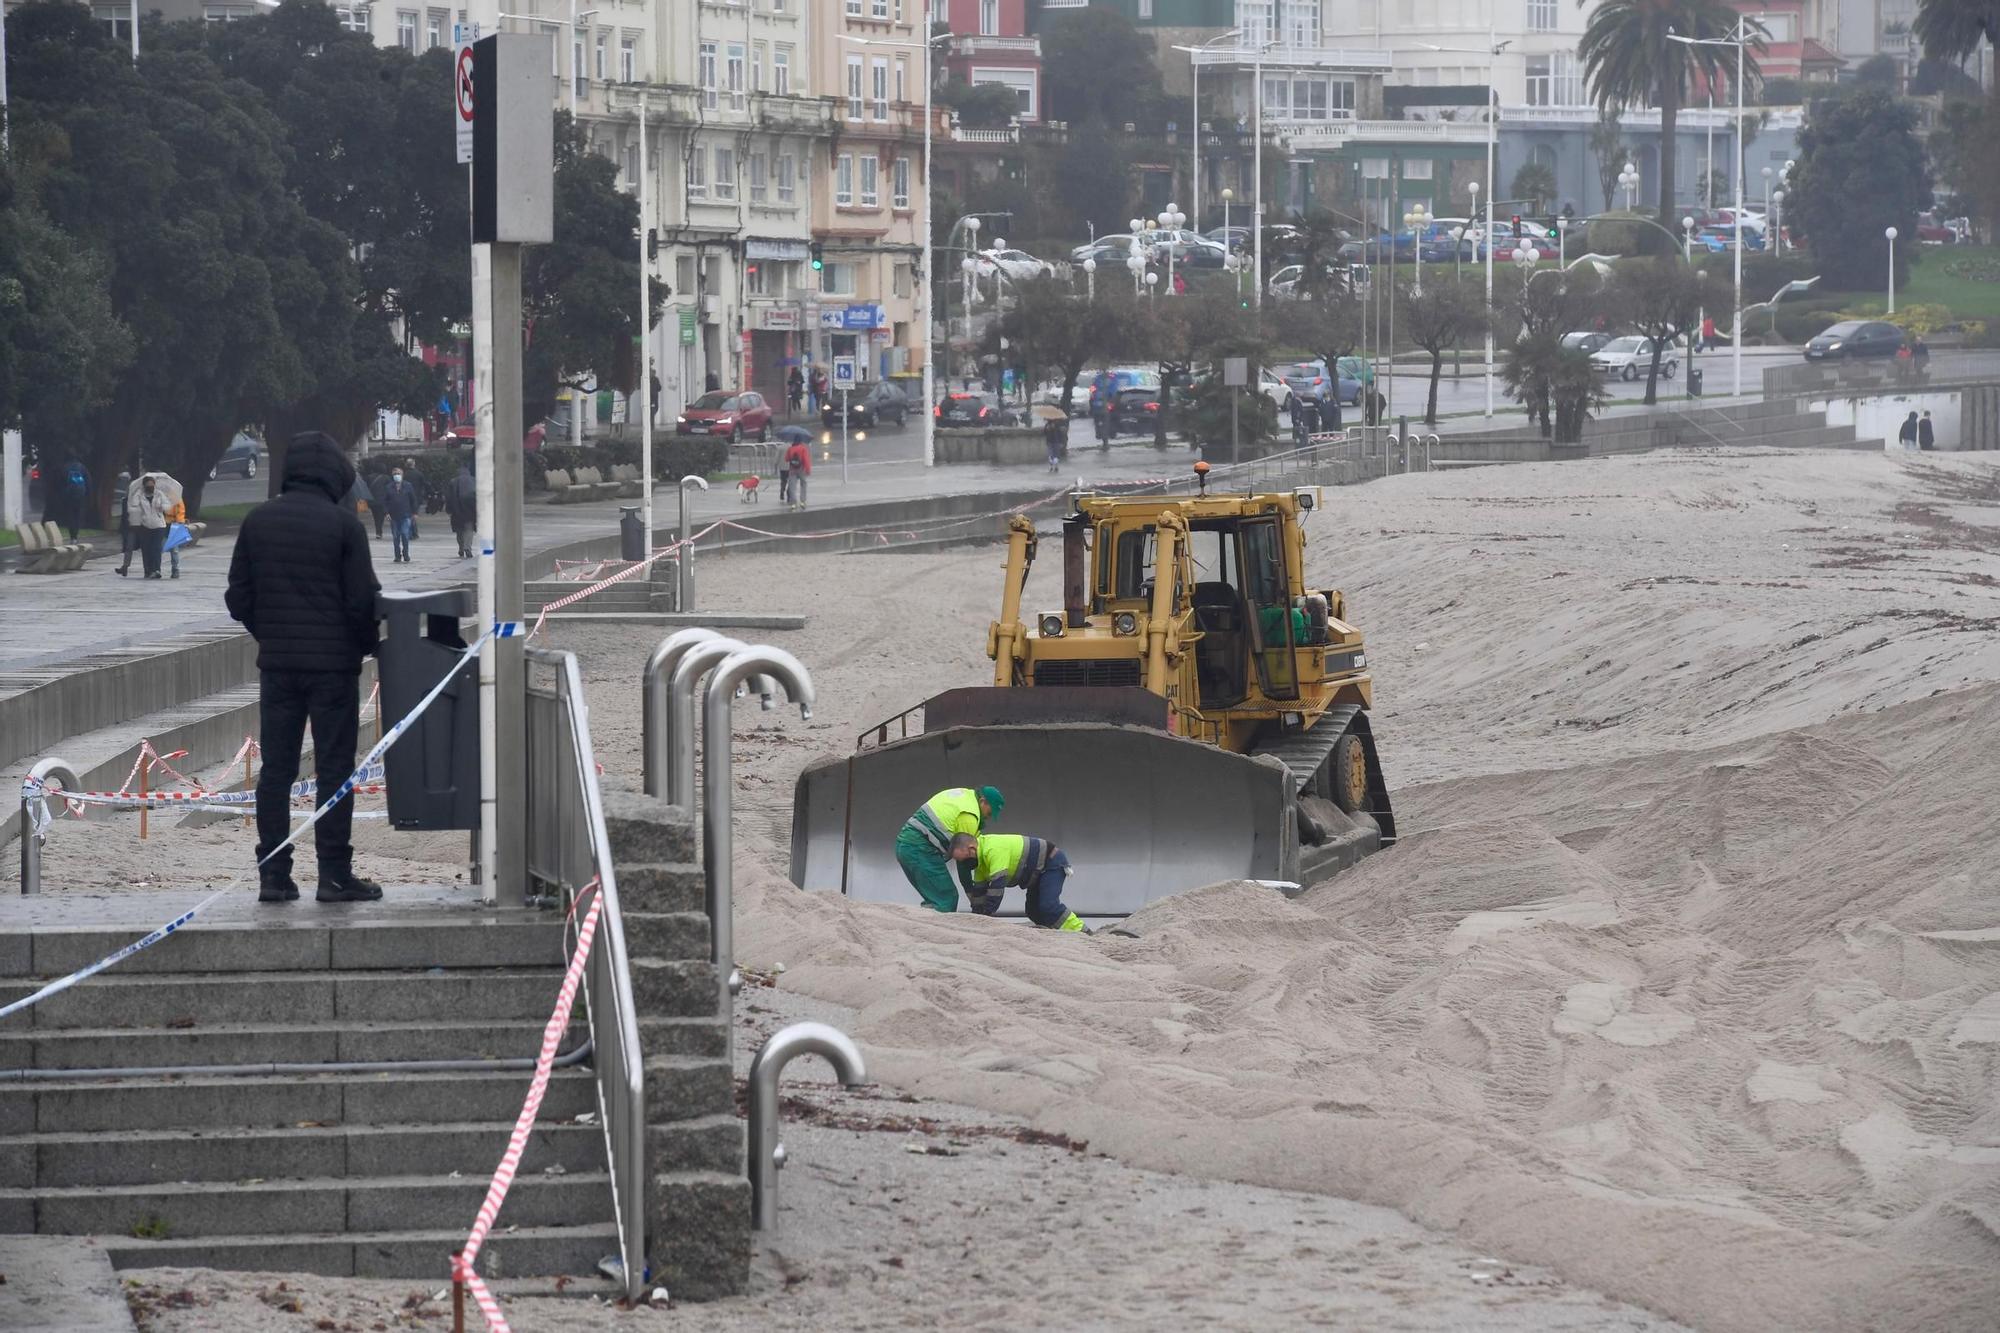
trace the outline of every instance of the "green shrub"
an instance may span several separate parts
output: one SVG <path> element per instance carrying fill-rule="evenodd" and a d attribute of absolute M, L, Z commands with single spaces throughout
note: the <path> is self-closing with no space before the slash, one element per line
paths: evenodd
<path fill-rule="evenodd" d="M 655 439 L 653 449 L 655 479 L 671 482 L 685 475 L 707 476 L 723 469 L 729 459 L 726 441 L 705 438 L 668 436 Z M 633 461 L 638 461 L 635 450 Z"/>
<path fill-rule="evenodd" d="M 1838 302 L 1810 301 L 1780 305 L 1767 320 L 1774 318 L 1777 335 L 1787 343 L 1800 344 L 1808 341 L 1839 320 Z"/>

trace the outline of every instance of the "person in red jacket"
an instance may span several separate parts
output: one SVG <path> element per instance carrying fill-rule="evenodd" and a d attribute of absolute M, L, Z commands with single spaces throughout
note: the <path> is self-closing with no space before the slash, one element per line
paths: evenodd
<path fill-rule="evenodd" d="M 789 508 L 802 510 L 805 506 L 806 478 L 811 472 L 811 457 L 809 445 L 802 441 L 796 441 L 787 448 L 783 457 L 784 489 Z"/>

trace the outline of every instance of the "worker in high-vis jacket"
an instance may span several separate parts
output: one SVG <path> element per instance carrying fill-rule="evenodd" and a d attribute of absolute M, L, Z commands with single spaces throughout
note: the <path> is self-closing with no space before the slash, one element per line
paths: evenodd
<path fill-rule="evenodd" d="M 976 835 L 1005 808 L 1004 796 L 995 786 L 950 788 L 931 797 L 905 822 L 896 839 L 896 857 L 905 875 L 929 909 L 945 913 L 957 911 L 959 891 L 951 872 L 953 838 L 961 834 Z"/>
<path fill-rule="evenodd" d="M 1037 926 L 1068 932 L 1091 933 L 1080 918 L 1062 903 L 1063 885 L 1073 870 L 1065 853 L 1047 839 L 1017 834 L 961 834 L 954 837 L 952 855 L 973 911 L 987 916 L 998 913 L 1006 888 L 1019 886 L 1025 890 L 1027 917 Z"/>

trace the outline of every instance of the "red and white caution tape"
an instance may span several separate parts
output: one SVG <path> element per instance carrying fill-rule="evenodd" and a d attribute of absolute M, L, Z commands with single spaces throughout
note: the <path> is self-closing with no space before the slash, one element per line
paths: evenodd
<path fill-rule="evenodd" d="M 475 1264 L 514 1179 L 548 1087 L 559 1045 L 568 1027 L 570 1015 L 592 945 L 602 906 L 602 895 L 594 879 L 582 890 L 591 894 L 589 907 L 579 928 L 576 947 L 565 973 L 554 1010 L 546 1026 L 536 1067 L 515 1126 L 463 1249 L 452 1260 L 453 1279 L 467 1284 L 490 1327 L 498 1333 L 510 1333 L 510 1327 L 499 1304 L 475 1270 Z"/>

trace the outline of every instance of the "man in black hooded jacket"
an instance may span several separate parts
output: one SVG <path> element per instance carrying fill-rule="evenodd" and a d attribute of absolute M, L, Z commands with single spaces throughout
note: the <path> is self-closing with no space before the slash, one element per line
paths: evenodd
<path fill-rule="evenodd" d="M 350 776 L 356 757 L 361 662 L 379 646 L 375 604 L 379 585 L 372 568 L 367 535 L 358 517 L 343 502 L 355 481 L 355 471 L 335 441 L 320 432 L 296 435 L 286 450 L 281 495 L 253 510 L 242 523 L 232 559 L 225 605 L 259 643 L 262 766 L 256 788 L 261 903 L 296 900 L 290 847 L 272 853 L 290 834 L 291 788 L 298 774 L 304 730 L 310 722 L 314 741 L 319 799 L 323 801 Z M 314 827 L 321 903 L 379 900 L 380 886 L 352 874 L 352 795 L 331 809 Z"/>

